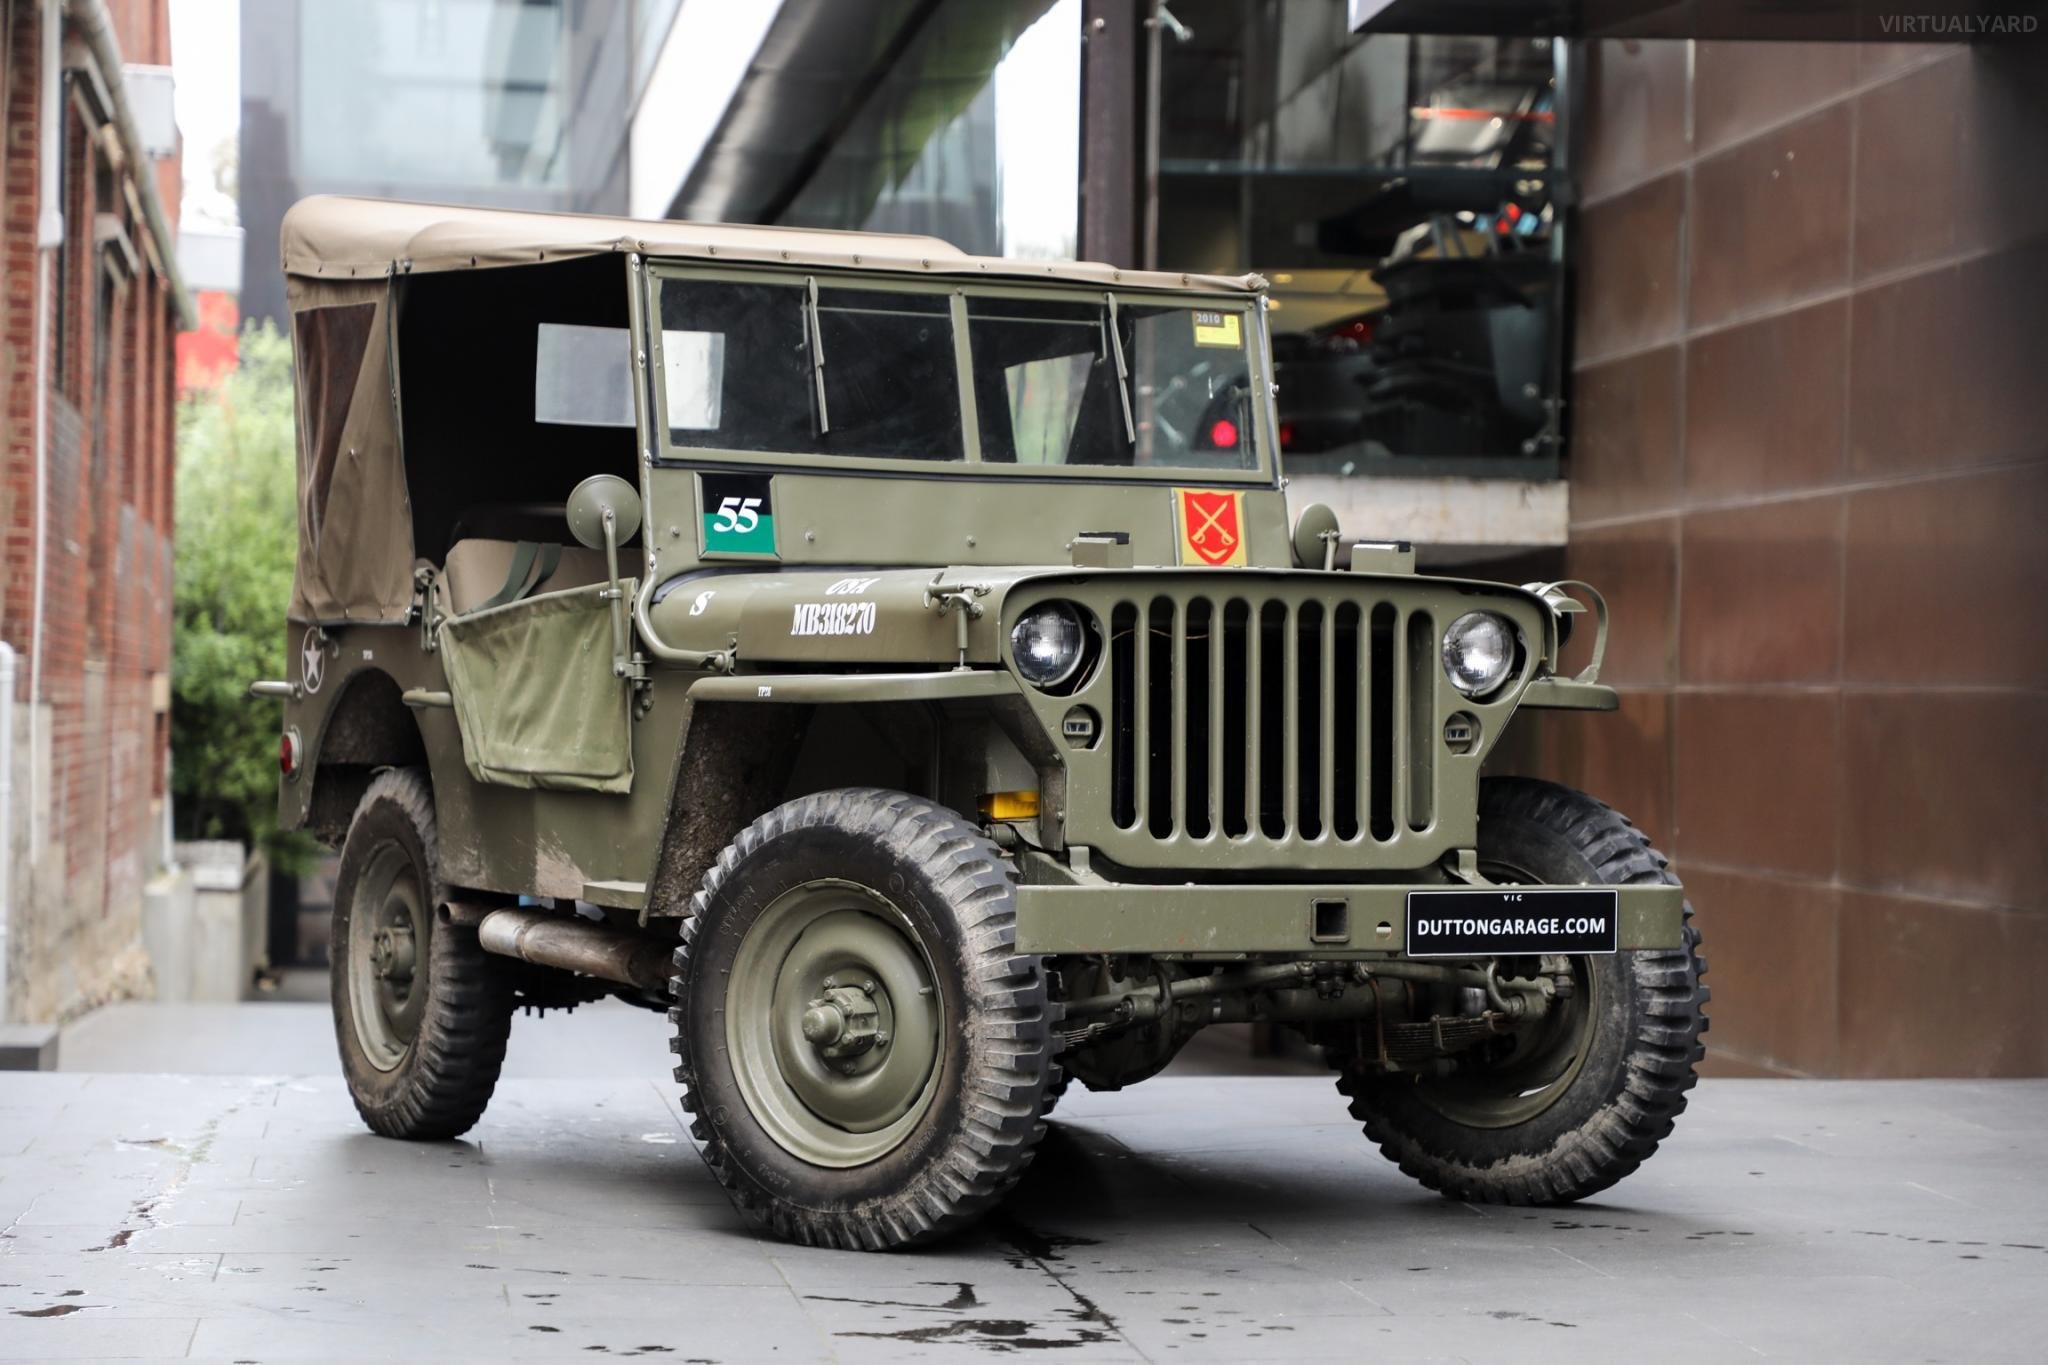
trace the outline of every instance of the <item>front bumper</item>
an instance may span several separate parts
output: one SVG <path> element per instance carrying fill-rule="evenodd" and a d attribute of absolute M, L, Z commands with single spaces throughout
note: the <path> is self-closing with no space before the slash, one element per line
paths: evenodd
<path fill-rule="evenodd" d="M 1017 950 L 1029 954 L 1141 954 L 1231 958 L 1274 953 L 1298 957 L 1369 958 L 1402 954 L 1407 892 L 1447 890 L 1444 884 L 1375 884 L 1145 885 L 1096 883 L 1084 885 L 1026 885 L 1017 890 Z M 1617 892 L 1619 948 L 1624 951 L 1682 948 L 1684 889 L 1672 884 L 1582 888 Z"/>

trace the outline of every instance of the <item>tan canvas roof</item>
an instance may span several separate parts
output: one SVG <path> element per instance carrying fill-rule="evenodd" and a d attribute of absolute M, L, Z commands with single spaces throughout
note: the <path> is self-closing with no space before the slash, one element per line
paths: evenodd
<path fill-rule="evenodd" d="M 282 265 L 287 276 L 329 280 L 519 265 L 612 252 L 723 261 L 897 270 L 932 274 L 1041 279 L 1106 287 L 1255 291 L 1265 286 L 1257 275 L 1223 276 L 1125 270 L 1098 263 L 973 257 L 937 238 L 794 228 L 684 222 L 432 205 L 339 196 L 317 196 L 300 201 L 285 215 L 281 235 Z"/>

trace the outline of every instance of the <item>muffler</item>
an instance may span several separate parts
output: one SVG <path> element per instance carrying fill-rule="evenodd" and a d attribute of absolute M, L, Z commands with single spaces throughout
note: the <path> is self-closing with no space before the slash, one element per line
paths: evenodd
<path fill-rule="evenodd" d="M 492 910 L 478 922 L 479 944 L 484 950 L 539 965 L 563 969 L 654 992 L 666 991 L 671 971 L 672 947 L 659 941 L 578 918 L 538 909 L 509 907 Z"/>

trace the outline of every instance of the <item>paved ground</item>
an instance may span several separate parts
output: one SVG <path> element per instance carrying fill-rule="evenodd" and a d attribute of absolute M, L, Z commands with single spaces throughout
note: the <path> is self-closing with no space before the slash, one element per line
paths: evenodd
<path fill-rule="evenodd" d="M 598 1011 L 515 1031 L 512 1072 L 470 1141 L 426 1146 L 385 1142 L 362 1132 L 334 1076 L 0 1074 L 0 1357 L 183 1356 L 220 1360 L 373 1359 L 961 1360 L 1047 1348 L 1072 1361 L 1524 1358 L 2039 1360 L 2048 1330 L 2048 1084 L 1707 1082 L 1668 1150 L 1606 1200 L 1568 1210 L 1484 1210 L 1427 1196 L 1369 1150 L 1321 1077 L 1169 1077 L 1118 1095 L 1073 1094 L 1009 1210 L 980 1231 L 926 1254 L 866 1256 L 795 1249 L 750 1236 L 696 1157 L 660 1068 L 661 1024 L 653 1017 Z M 237 1010 L 241 1035 L 282 1038 L 290 1006 Z"/>

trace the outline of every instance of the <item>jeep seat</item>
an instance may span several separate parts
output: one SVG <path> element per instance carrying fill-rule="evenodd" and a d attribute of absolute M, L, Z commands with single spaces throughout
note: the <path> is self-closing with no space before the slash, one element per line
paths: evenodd
<path fill-rule="evenodd" d="M 476 610 L 503 594 L 519 554 L 520 541 L 468 537 L 455 543 L 448 551 L 441 581 L 445 584 L 447 610 L 458 616 Z M 535 554 L 523 580 L 505 600 L 516 600 L 541 593 L 602 584 L 609 578 L 604 553 L 579 546 L 552 546 L 559 556 L 551 573 L 540 575 L 546 556 Z"/>

